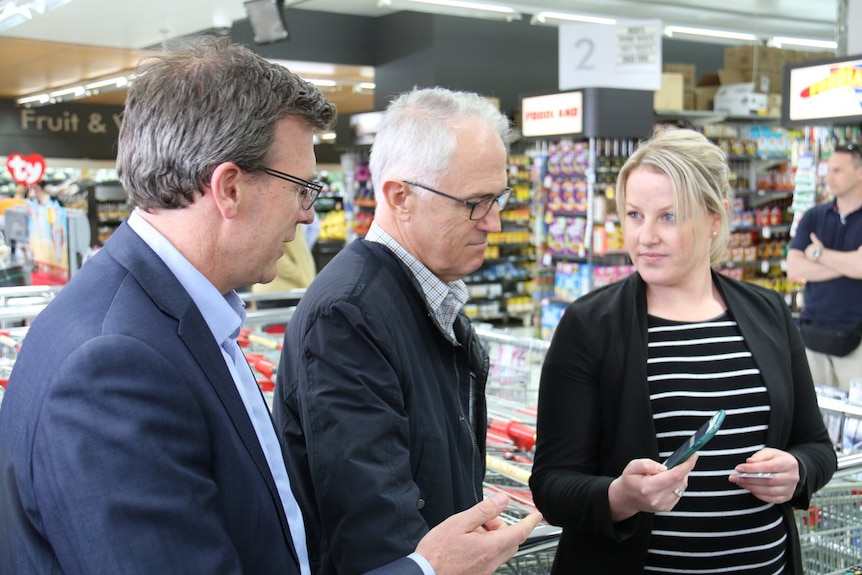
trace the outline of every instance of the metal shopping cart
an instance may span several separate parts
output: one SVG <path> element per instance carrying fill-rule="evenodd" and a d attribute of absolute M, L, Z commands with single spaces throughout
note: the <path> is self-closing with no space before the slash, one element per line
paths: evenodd
<path fill-rule="evenodd" d="M 488 352 L 490 363 L 489 377 L 486 388 L 487 395 L 516 401 L 527 406 L 535 406 L 537 402 L 539 373 L 550 342 L 530 337 L 520 337 L 477 326 L 476 332 Z"/>
<path fill-rule="evenodd" d="M 808 575 L 840 575 L 850 572 L 848 568 L 862 563 L 862 482 L 837 478 L 813 495 L 810 508 L 796 512 L 796 521 L 800 536 L 804 572 Z"/>
<path fill-rule="evenodd" d="M 516 522 L 528 514 L 536 510 L 527 482 L 530 474 L 531 464 L 527 455 L 519 455 L 509 461 L 496 455 L 488 454 L 487 459 L 487 469 L 485 483 L 485 491 L 486 497 L 497 491 L 506 493 L 510 498 L 510 505 L 502 515 L 503 519 L 511 523 Z M 496 571 L 494 575 L 542 575 L 550 573 L 561 531 L 558 527 L 541 523 L 533 532 L 525 543 L 521 545 L 517 553 Z"/>

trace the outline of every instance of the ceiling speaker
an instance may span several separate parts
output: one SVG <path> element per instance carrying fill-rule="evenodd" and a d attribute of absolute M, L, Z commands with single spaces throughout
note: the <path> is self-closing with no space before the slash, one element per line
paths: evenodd
<path fill-rule="evenodd" d="M 284 0 L 246 0 L 244 6 L 254 34 L 254 41 L 258 43 L 269 43 L 287 39 L 288 32 L 283 10 Z"/>

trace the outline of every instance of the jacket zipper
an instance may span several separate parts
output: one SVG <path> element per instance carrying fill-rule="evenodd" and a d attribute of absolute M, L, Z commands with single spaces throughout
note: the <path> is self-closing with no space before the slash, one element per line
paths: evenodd
<path fill-rule="evenodd" d="M 458 365 L 457 350 L 453 356 L 454 365 L 457 381 L 457 389 L 458 403 L 460 414 L 460 418 L 466 427 L 470 438 L 472 455 L 471 460 L 471 486 L 476 504 L 480 501 L 479 496 L 476 490 L 476 483 L 478 451 L 478 444 L 473 427 L 469 419 L 464 412 L 464 407 L 461 398 L 461 393 L 462 382 Z M 470 388 L 468 391 L 468 404 L 474 387 L 472 377 L 470 377 Z"/>

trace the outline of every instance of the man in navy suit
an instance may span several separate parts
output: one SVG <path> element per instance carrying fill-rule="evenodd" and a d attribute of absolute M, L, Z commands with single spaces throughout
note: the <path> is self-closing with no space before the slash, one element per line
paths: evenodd
<path fill-rule="evenodd" d="M 183 50 L 147 59 L 128 95 L 118 145 L 118 173 L 135 211 L 34 322 L 22 346 L 0 413 L 0 574 L 16 574 L 304 574 L 309 572 L 305 530 L 268 410 L 235 340 L 246 315 L 235 288 L 273 280 L 284 243 L 293 240 L 297 224 L 311 222 L 316 194 L 313 132 L 333 126 L 336 109 L 309 82 L 225 39 L 210 38 Z M 535 525 L 537 516 L 508 527 L 497 517 L 507 501 L 495 497 L 447 520 L 420 542 L 417 552 L 374 570 L 378 574 L 438 573 L 490 573 L 510 556 Z"/>

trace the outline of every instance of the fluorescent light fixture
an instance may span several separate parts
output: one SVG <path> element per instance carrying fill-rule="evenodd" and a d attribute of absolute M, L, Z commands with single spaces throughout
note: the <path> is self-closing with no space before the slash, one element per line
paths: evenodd
<path fill-rule="evenodd" d="M 542 11 L 536 14 L 531 19 L 531 25 L 535 25 L 539 24 L 546 25 L 557 25 L 565 23 L 577 22 L 610 25 L 616 24 L 616 19 L 611 18 L 590 16 L 567 13 Z"/>
<path fill-rule="evenodd" d="M 829 50 L 837 50 L 837 42 L 833 41 L 818 40 L 801 38 L 785 37 L 776 36 L 770 39 L 769 44 L 772 46 L 780 48 L 784 46 L 797 46 L 817 48 L 821 48 Z"/>
<path fill-rule="evenodd" d="M 316 86 L 321 87 L 335 87 L 339 84 L 335 80 L 314 78 L 304 78 L 309 82 Z"/>
<path fill-rule="evenodd" d="M 97 90 L 110 87 L 116 89 L 123 88 L 129 84 L 129 79 L 125 75 L 120 77 L 112 78 L 89 83 L 83 87 L 87 90 Z"/>
<path fill-rule="evenodd" d="M 753 34 L 718 30 L 695 28 L 676 26 L 667 26 L 664 30 L 664 34 L 669 37 L 673 37 L 678 34 L 709 37 L 714 38 L 720 38 L 744 41 L 759 41 L 759 38 Z"/>
<path fill-rule="evenodd" d="M 32 19 L 32 14 L 28 8 L 16 6 L 14 1 L 3 6 L 2 10 L 0 10 L 0 31 L 8 29 L 28 21 Z"/>
<path fill-rule="evenodd" d="M 324 132 L 320 133 L 316 132 L 313 135 L 313 144 L 316 145 L 323 143 L 334 143 L 336 140 L 336 132 Z"/>
<path fill-rule="evenodd" d="M 38 15 L 44 15 L 47 11 L 52 10 L 72 0 L 0 0 L 0 31 L 5 30 L 32 20 L 34 12 Z"/>
<path fill-rule="evenodd" d="M 76 86 L 51 92 L 47 95 L 51 98 L 61 98 L 65 96 L 72 96 L 78 98 L 85 95 L 87 90 L 82 86 Z"/>
<path fill-rule="evenodd" d="M 136 76 L 132 74 L 97 80 L 79 85 L 75 85 L 21 97 L 16 99 L 16 105 L 28 107 L 41 106 L 91 96 L 95 94 L 104 93 L 127 88 L 133 81 Z"/>
<path fill-rule="evenodd" d="M 29 104 L 36 104 L 43 105 L 49 103 L 50 99 L 49 95 L 46 93 L 32 96 L 24 97 L 16 99 L 16 104 L 25 106 Z"/>
<path fill-rule="evenodd" d="M 336 66 L 332 64 L 328 64 L 312 62 L 275 59 L 269 59 L 270 62 L 278 64 L 288 69 L 293 73 L 301 75 L 309 74 L 332 75 L 336 74 Z"/>
<path fill-rule="evenodd" d="M 353 86 L 353 93 L 361 93 L 364 91 L 374 91 L 376 88 L 376 84 L 372 82 L 360 82 Z"/>
<path fill-rule="evenodd" d="M 395 9 L 412 10 L 439 14 L 496 19 L 500 20 L 511 21 L 522 19 L 522 14 L 513 8 L 507 6 L 462 0 L 378 0 L 378 7 L 387 7 Z"/>

